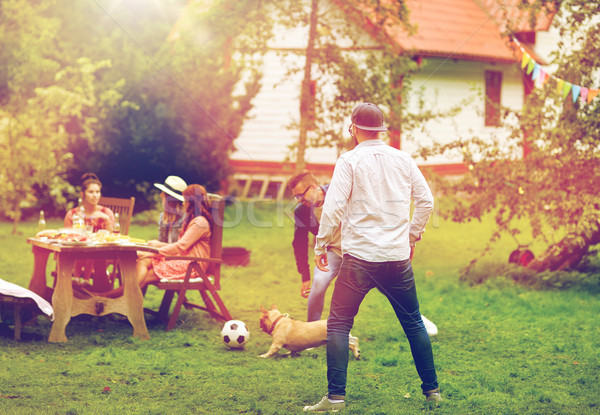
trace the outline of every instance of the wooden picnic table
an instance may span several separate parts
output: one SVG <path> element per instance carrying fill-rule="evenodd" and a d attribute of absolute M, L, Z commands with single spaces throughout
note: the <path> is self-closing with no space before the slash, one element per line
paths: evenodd
<path fill-rule="evenodd" d="M 57 240 L 42 238 L 30 238 L 26 241 L 31 244 L 34 257 L 34 267 L 29 289 L 47 299 L 51 298 L 55 316 L 48 342 L 67 342 L 65 329 L 71 318 L 80 314 L 88 314 L 100 316 L 112 313 L 118 313 L 126 316 L 133 327 L 133 336 L 145 340 L 150 338 L 145 321 L 143 307 L 143 295 L 136 279 L 136 264 L 138 251 L 157 252 L 156 248 L 138 244 L 114 243 L 97 244 L 93 243 L 62 242 Z M 117 298 L 102 297 L 91 292 L 88 298 L 78 298 L 73 295 L 72 277 L 75 261 L 90 261 L 96 264 L 104 264 L 103 270 L 105 274 L 107 260 L 114 261 L 114 266 L 120 268 L 124 290 L 123 295 Z M 57 266 L 57 281 L 53 291 L 47 284 L 47 266 L 48 258 L 51 253 L 55 254 Z M 106 286 L 106 283 L 99 282 L 99 286 Z"/>

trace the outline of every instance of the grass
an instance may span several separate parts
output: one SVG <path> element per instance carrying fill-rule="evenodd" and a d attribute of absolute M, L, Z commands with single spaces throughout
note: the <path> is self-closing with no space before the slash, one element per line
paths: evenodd
<path fill-rule="evenodd" d="M 221 293 L 234 318 L 246 321 L 252 334 L 244 351 L 227 351 L 220 339 L 221 324 L 202 312 L 184 311 L 179 326 L 168 333 L 148 316 L 151 341 L 133 340 L 130 324 L 103 318 L 75 318 L 67 327 L 67 344 L 47 344 L 50 322 L 39 316 L 37 326 L 25 328 L 24 341 L 16 344 L 6 327 L 0 334 L 0 413 L 13 414 L 166 414 L 299 414 L 303 405 L 315 403 L 326 391 L 325 347 L 303 352 L 297 357 L 278 356 L 267 361 L 256 357 L 267 350 L 272 339 L 259 329 L 259 307 L 276 303 L 282 311 L 298 319 L 305 319 L 306 301 L 299 296 L 300 286 L 291 247 L 293 225 L 289 217 L 292 207 L 265 203 L 228 206 L 227 216 L 232 226 L 225 230 L 225 246 L 243 246 L 252 250 L 251 263 L 246 268 L 224 267 Z M 600 410 L 598 320 L 600 300 L 596 294 L 574 289 L 562 291 L 533 291 L 496 278 L 474 287 L 459 282 L 458 272 L 486 242 L 492 228 L 492 220 L 460 226 L 434 217 L 417 249 L 414 265 L 422 312 L 438 325 L 439 334 L 432 339 L 444 404 L 436 408 L 425 403 L 406 339 L 385 298 L 375 291 L 366 296 L 352 332 L 360 338 L 363 361 L 350 360 L 346 414 L 597 414 Z M 0 278 L 27 286 L 32 270 L 32 254 L 26 238 L 36 232 L 33 222 L 21 225 L 22 235 L 10 235 L 11 224 L 0 223 Z M 505 262 L 515 243 L 506 239 L 485 259 L 490 262 Z M 132 225 L 131 236 L 154 238 L 156 227 Z M 157 307 L 160 293 L 150 288 L 146 297 L 146 306 Z M 59 227 L 59 221 L 50 221 L 50 226 Z"/>

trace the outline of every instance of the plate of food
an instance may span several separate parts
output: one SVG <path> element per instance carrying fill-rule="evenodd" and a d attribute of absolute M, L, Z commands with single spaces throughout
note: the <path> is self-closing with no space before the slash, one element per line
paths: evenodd
<path fill-rule="evenodd" d="M 101 230 L 91 235 L 90 239 L 94 244 L 99 245 L 117 245 L 121 243 L 120 235 L 111 232 L 107 230 Z"/>
<path fill-rule="evenodd" d="M 51 229 L 47 229 L 39 232 L 35 235 L 36 238 L 55 239 L 57 238 L 60 233 L 60 231 L 59 230 Z"/>
<path fill-rule="evenodd" d="M 58 242 L 59 243 L 62 245 L 66 245 L 68 246 L 75 245 L 79 246 L 84 245 L 89 245 L 89 242 L 87 241 L 69 240 L 63 240 L 59 239 Z"/>
<path fill-rule="evenodd" d="M 87 244 L 89 240 L 86 234 L 72 229 L 66 228 L 55 230 L 50 229 L 41 231 L 36 234 L 37 238 L 43 239 L 64 244 L 71 244 L 76 245 Z"/>

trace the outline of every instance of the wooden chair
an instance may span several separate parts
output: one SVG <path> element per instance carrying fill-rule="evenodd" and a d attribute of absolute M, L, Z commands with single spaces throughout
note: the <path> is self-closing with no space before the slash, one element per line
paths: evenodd
<path fill-rule="evenodd" d="M 222 321 L 227 321 L 232 319 L 231 315 L 219 295 L 222 257 L 223 222 L 225 201 L 218 196 L 211 199 L 211 206 L 213 221 L 210 244 L 211 252 L 211 258 L 202 258 L 187 256 L 169 256 L 164 258 L 168 260 L 192 260 L 183 280 L 167 280 L 151 283 L 159 289 L 165 291 L 160 307 L 158 311 L 145 309 L 145 311 L 157 317 L 166 324 L 166 332 L 175 327 L 182 306 L 207 311 L 212 317 Z M 204 305 L 195 304 L 188 301 L 185 294 L 189 290 L 198 290 L 204 302 Z M 171 304 L 175 294 L 177 294 L 177 300 L 170 316 L 169 315 Z M 205 273 L 200 266 L 199 262 L 206 262 L 210 264 Z"/>
<path fill-rule="evenodd" d="M 135 203 L 135 197 L 125 198 L 118 198 L 101 196 L 99 203 L 101 205 L 107 207 L 112 210 L 113 213 L 118 213 L 119 217 L 120 231 L 121 235 L 128 235 Z M 120 271 L 111 260 L 107 264 L 108 281 L 110 286 L 114 286 L 115 281 L 119 281 L 120 285 L 122 282 Z"/>
<path fill-rule="evenodd" d="M 101 196 L 99 204 L 106 207 L 110 208 L 114 213 L 119 213 L 120 231 L 122 235 L 128 235 L 129 231 L 129 228 L 133 213 L 135 201 L 135 197 L 131 197 L 127 199 L 123 198 L 118 198 Z"/>

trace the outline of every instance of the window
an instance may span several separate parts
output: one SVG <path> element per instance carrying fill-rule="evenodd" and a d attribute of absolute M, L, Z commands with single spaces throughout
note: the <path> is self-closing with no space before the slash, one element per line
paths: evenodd
<path fill-rule="evenodd" d="M 494 71 L 485 71 L 485 126 L 501 126 L 501 120 L 500 113 L 501 97 L 502 72 Z"/>

